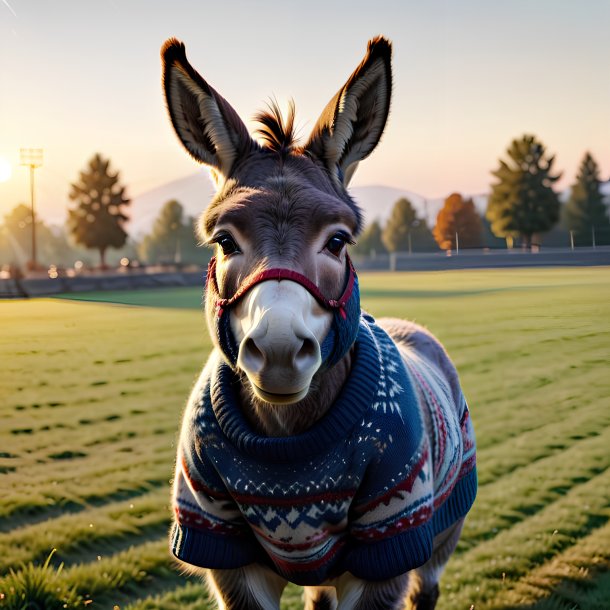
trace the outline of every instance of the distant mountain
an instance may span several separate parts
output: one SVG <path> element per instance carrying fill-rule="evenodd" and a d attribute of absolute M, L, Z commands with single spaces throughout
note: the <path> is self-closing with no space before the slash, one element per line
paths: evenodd
<path fill-rule="evenodd" d="M 174 198 L 182 204 L 187 215 L 198 217 L 208 204 L 214 194 L 214 190 L 211 180 L 205 171 L 203 171 L 169 182 L 137 196 L 132 197 L 129 213 L 131 219 L 128 228 L 129 232 L 136 238 L 149 232 L 164 203 Z"/>
<path fill-rule="evenodd" d="M 351 195 L 363 210 L 365 218 L 365 225 L 377 220 L 383 225 L 389 217 L 393 207 L 397 200 L 403 197 L 407 198 L 412 204 L 420 218 L 425 218 L 431 228 L 436 222 L 436 218 L 444 203 L 444 198 L 427 198 L 411 191 L 379 185 L 380 186 L 367 186 L 353 187 L 349 189 Z M 484 213 L 487 203 L 487 195 L 467 195 L 472 198 L 480 213 Z"/>
<path fill-rule="evenodd" d="M 171 199 L 176 199 L 184 206 L 186 214 L 197 217 L 203 212 L 214 194 L 214 189 L 210 179 L 204 170 L 195 174 L 169 182 L 141 195 L 133 197 L 130 209 L 131 220 L 128 231 L 137 238 L 149 232 L 163 205 Z M 404 197 L 410 200 L 420 217 L 425 217 L 430 227 L 434 225 L 438 214 L 445 200 L 441 198 L 428 198 L 408 190 L 379 185 L 357 186 L 349 189 L 350 193 L 364 213 L 365 225 L 377 220 L 384 224 L 389 217 L 394 204 L 399 198 Z M 483 214 L 486 208 L 488 195 L 484 194 L 464 195 L 472 198 L 479 212 Z M 602 184 L 602 191 L 610 205 L 610 180 Z M 562 201 L 566 201 L 569 196 L 569 188 L 560 194 Z"/>

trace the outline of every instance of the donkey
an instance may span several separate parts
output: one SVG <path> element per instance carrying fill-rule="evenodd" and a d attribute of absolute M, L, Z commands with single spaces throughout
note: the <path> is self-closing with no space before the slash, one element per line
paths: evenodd
<path fill-rule="evenodd" d="M 346 189 L 358 163 L 372 152 L 382 135 L 389 112 L 392 83 L 390 42 L 379 36 L 369 42 L 365 58 L 325 108 L 306 144 L 299 146 L 294 137 L 294 104 L 284 117 L 275 103 L 258 116 L 260 139 L 255 142 L 233 108 L 188 63 L 183 43 L 171 38 L 162 48 L 164 89 L 171 122 L 184 147 L 195 160 L 209 166 L 218 191 L 198 223 L 201 239 L 216 248 L 207 273 L 205 300 L 206 319 L 215 346 L 186 406 L 177 456 L 173 495 L 175 519 L 170 536 L 173 556 L 204 575 L 220 609 L 276 610 L 287 581 L 304 586 L 305 609 L 369 610 L 399 608 L 433 609 L 437 603 L 439 576 L 457 544 L 464 519 L 476 496 L 475 443 L 468 410 L 453 366 L 441 344 L 421 326 L 395 319 L 375 320 L 360 309 L 358 279 L 347 250 L 362 228 L 362 213 Z"/>

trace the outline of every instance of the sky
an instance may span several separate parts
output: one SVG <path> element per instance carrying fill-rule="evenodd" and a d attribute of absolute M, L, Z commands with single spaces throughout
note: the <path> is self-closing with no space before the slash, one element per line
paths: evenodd
<path fill-rule="evenodd" d="M 295 99 L 299 132 L 306 139 L 322 109 L 362 59 L 368 39 L 380 33 L 393 40 L 394 89 L 391 114 L 380 146 L 359 168 L 351 184 L 395 186 L 429 197 L 443 197 L 453 192 L 476 194 L 488 192 L 494 170 L 512 140 L 528 132 L 536 135 L 556 158 L 555 168 L 563 172 L 560 189 L 572 184 L 584 152 L 590 151 L 600 166 L 603 180 L 610 178 L 610 1 L 606 0 L 428 0 L 307 0 L 225 0 L 221 2 L 174 0 L 0 0 L 0 181 L 10 165 L 11 176 L 0 184 L 0 218 L 19 202 L 29 203 L 29 171 L 18 164 L 20 147 L 43 147 L 45 165 L 36 171 L 37 210 L 46 221 L 62 222 L 67 212 L 69 185 L 97 151 L 109 159 L 132 197 L 173 180 L 202 170 L 185 154 L 170 126 L 161 90 L 159 48 L 172 35 L 184 41 L 190 62 L 234 107 L 250 127 L 250 119 L 274 95 L 280 102 Z"/>

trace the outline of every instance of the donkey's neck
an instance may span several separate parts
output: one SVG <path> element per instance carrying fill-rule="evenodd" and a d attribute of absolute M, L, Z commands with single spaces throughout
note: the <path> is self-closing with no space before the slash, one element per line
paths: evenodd
<path fill-rule="evenodd" d="M 308 429 L 326 414 L 338 397 L 341 390 L 351 371 L 352 355 L 353 347 L 343 359 L 329 370 L 315 375 L 312 381 L 310 391 L 304 399 L 296 403 L 285 405 L 274 405 L 261 400 L 255 396 L 245 375 L 243 375 L 240 391 L 240 396 L 244 415 L 254 430 L 259 434 L 272 437 L 284 437 L 302 433 Z"/>

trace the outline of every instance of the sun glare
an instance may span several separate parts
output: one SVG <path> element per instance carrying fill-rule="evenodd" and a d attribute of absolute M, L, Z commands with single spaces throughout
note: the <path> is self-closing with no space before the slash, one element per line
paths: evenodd
<path fill-rule="evenodd" d="M 12 170 L 10 162 L 4 157 L 0 157 L 0 182 L 4 182 L 8 180 L 11 176 Z"/>

